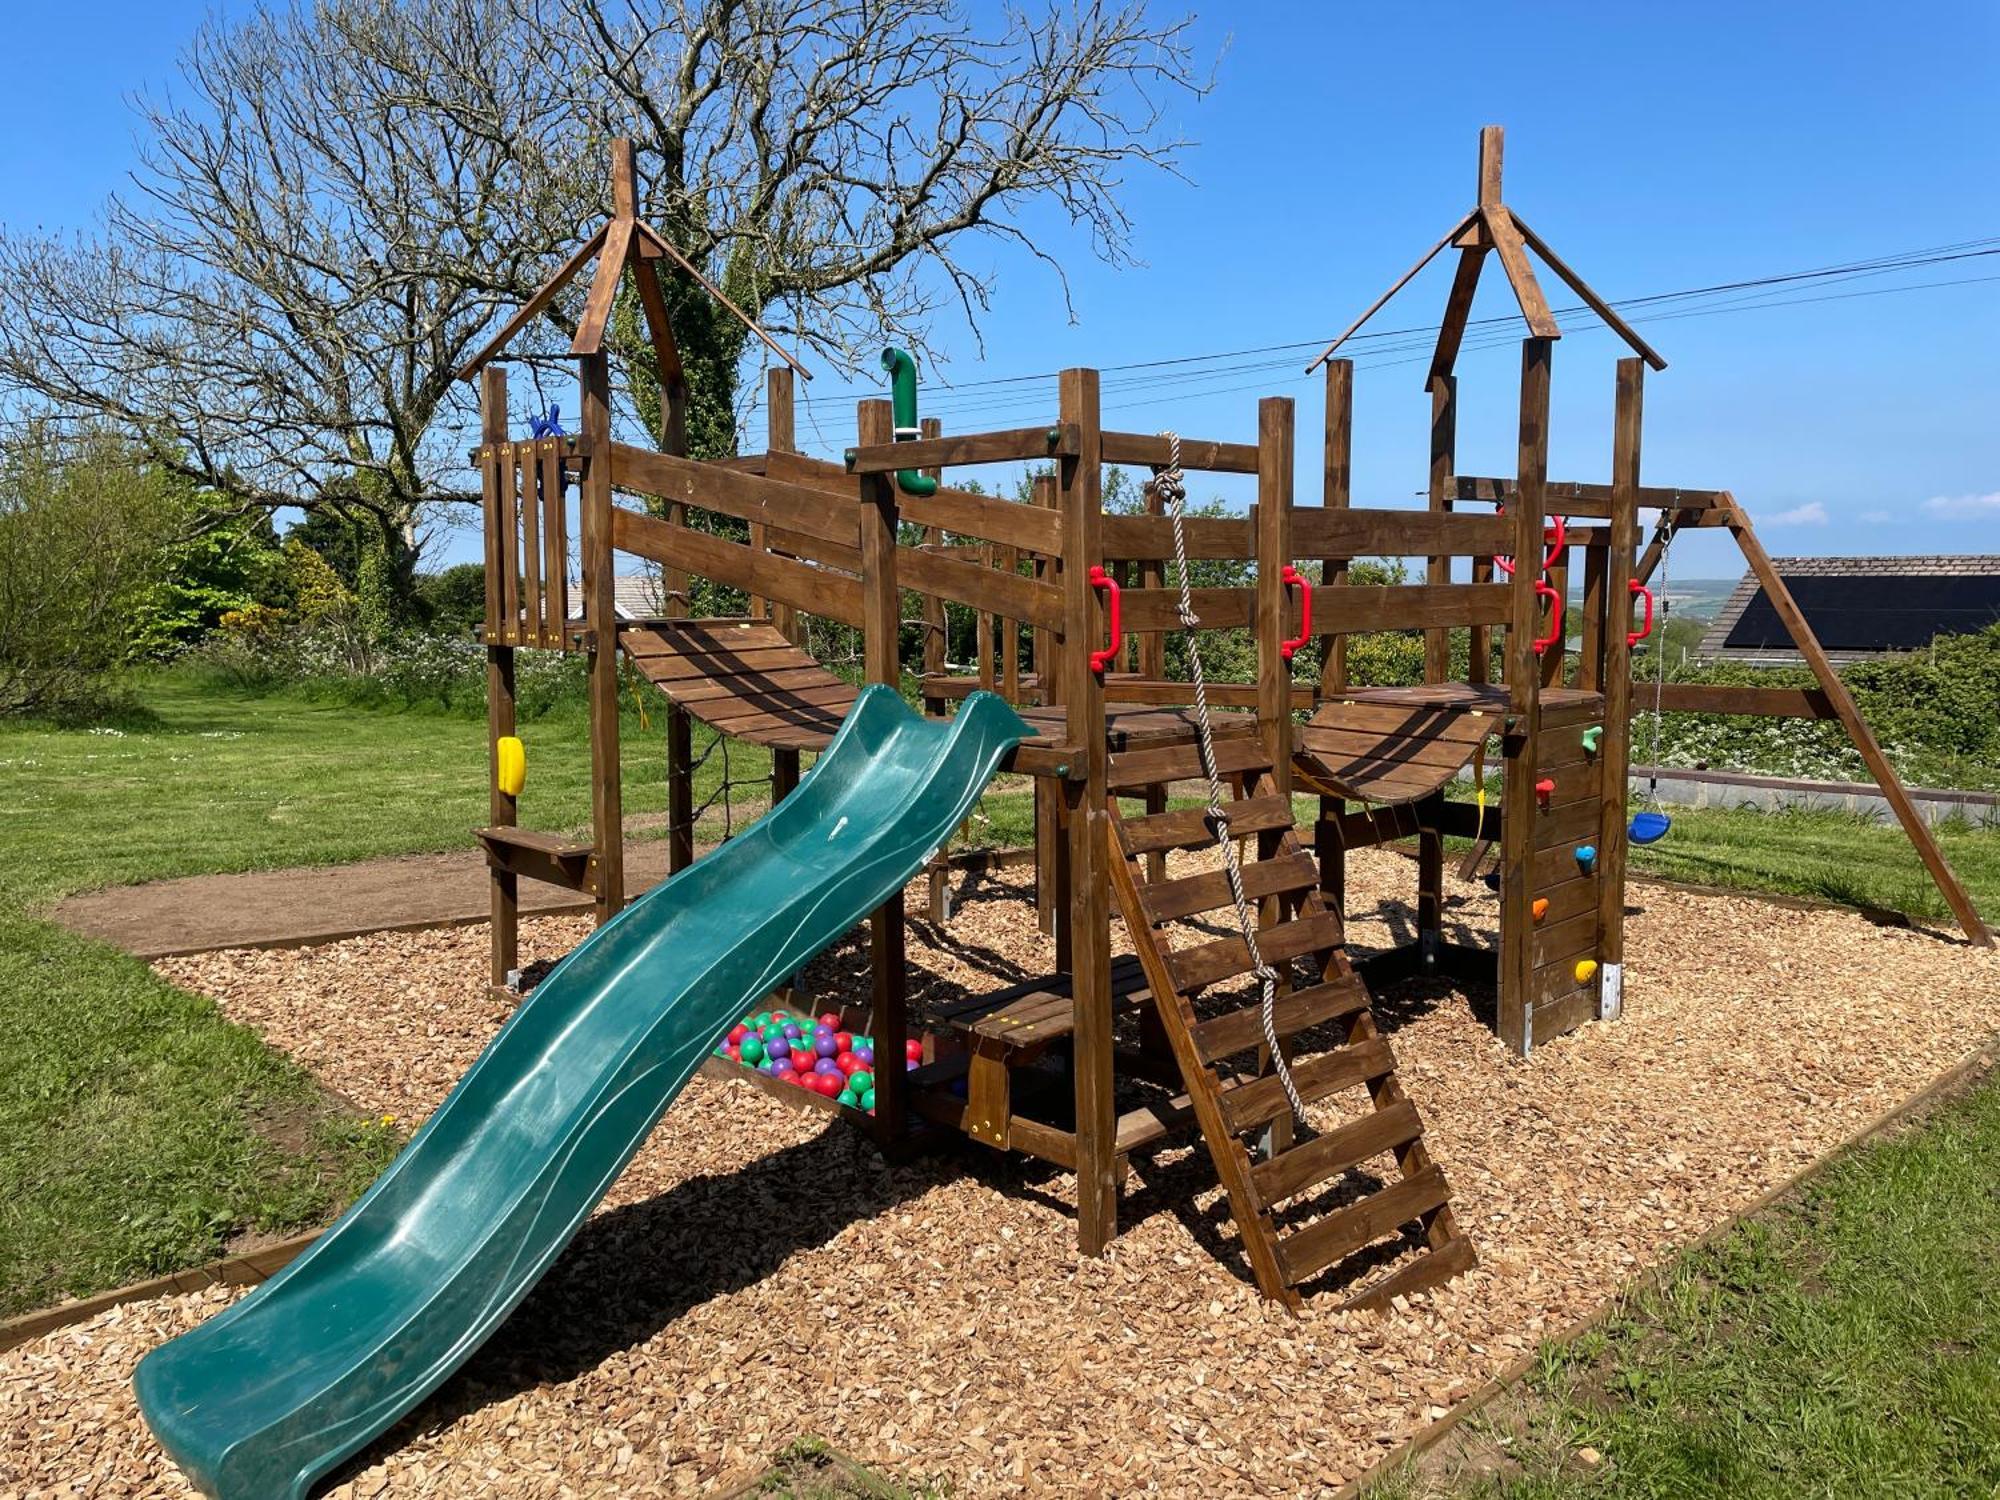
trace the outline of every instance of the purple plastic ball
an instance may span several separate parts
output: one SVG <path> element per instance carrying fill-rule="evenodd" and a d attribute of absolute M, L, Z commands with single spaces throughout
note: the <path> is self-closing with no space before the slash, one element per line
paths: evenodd
<path fill-rule="evenodd" d="M 839 1075 L 840 1071 L 837 1063 L 831 1058 L 821 1057 L 814 1066 L 814 1073 Z"/>
<path fill-rule="evenodd" d="M 872 1048 L 856 1046 L 851 1053 L 863 1064 L 872 1069 L 874 1061 L 874 1052 Z"/>
<path fill-rule="evenodd" d="M 914 1071 L 921 1065 L 915 1058 L 906 1058 L 906 1071 Z"/>
<path fill-rule="evenodd" d="M 791 1050 L 791 1043 L 782 1036 L 771 1040 L 766 1046 L 767 1056 L 773 1058 L 787 1058 Z"/>
<path fill-rule="evenodd" d="M 838 1046 L 834 1035 L 830 1033 L 823 1033 L 816 1036 L 813 1043 L 813 1051 L 821 1058 L 834 1058 L 838 1053 Z"/>
<path fill-rule="evenodd" d="M 759 1070 L 772 1078 L 781 1078 L 793 1071 L 788 1061 L 783 1059 L 772 1058 L 759 1065 Z"/>
<path fill-rule="evenodd" d="M 795 1023 L 787 1023 L 782 1027 L 783 1035 L 789 1040 L 799 1040 L 803 1034 L 802 1028 Z"/>

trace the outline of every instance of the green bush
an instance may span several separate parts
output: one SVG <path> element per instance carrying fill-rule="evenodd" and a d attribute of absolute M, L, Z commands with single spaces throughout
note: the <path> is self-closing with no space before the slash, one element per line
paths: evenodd
<path fill-rule="evenodd" d="M 173 532 L 179 509 L 172 481 L 141 462 L 128 445 L 108 434 L 93 432 L 62 435 L 34 423 L 23 440 L 0 454 L 0 713 L 66 714 L 85 710 L 107 698 L 111 675 L 124 659 L 132 630 L 159 572 L 161 547 Z"/>

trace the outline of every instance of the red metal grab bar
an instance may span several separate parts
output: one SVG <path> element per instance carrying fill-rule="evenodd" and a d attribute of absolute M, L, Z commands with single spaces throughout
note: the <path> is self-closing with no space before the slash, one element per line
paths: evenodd
<path fill-rule="evenodd" d="M 1299 648 L 1306 644 L 1311 635 L 1312 583 L 1294 566 L 1286 563 L 1281 571 L 1281 582 L 1285 585 L 1297 585 L 1301 591 L 1300 634 L 1295 638 L 1282 641 L 1280 648 L 1283 659 L 1289 662 Z"/>
<path fill-rule="evenodd" d="M 1535 654 L 1540 655 L 1562 638 L 1563 601 L 1560 592 L 1545 582 L 1538 580 L 1535 584 L 1535 592 L 1538 597 L 1547 598 L 1550 604 L 1550 618 L 1549 635 L 1535 639 L 1531 644 Z"/>
<path fill-rule="evenodd" d="M 1092 651 L 1089 660 L 1091 671 L 1101 675 L 1117 658 L 1123 646 L 1120 589 L 1118 583 L 1102 565 L 1092 565 L 1087 575 L 1090 586 L 1106 592 L 1109 630 L 1109 645 Z"/>

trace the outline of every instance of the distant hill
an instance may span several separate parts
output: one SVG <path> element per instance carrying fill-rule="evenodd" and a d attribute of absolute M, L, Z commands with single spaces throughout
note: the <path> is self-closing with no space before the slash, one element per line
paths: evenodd
<path fill-rule="evenodd" d="M 1733 592 L 1738 578 L 1683 578 L 1676 576 L 1672 578 L 1670 593 L 1673 613 L 1676 618 L 1711 619 Z M 1570 606 L 1573 611 L 1581 602 L 1583 589 L 1573 573 Z"/>

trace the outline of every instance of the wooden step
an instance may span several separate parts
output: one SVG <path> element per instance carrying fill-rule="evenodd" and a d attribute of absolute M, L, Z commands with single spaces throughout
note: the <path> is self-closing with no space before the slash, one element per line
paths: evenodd
<path fill-rule="evenodd" d="M 1388 1276 L 1367 1285 L 1345 1298 L 1339 1305 L 1344 1310 L 1382 1310 L 1396 1297 L 1428 1289 L 1470 1269 L 1478 1262 L 1471 1239 L 1454 1234 L 1440 1247 L 1429 1249 Z"/>
<path fill-rule="evenodd" d="M 1263 1208 L 1270 1209 L 1384 1152 L 1395 1149 L 1422 1137 L 1422 1124 L 1413 1105 L 1400 1100 L 1282 1152 L 1252 1167 L 1252 1182 Z"/>
<path fill-rule="evenodd" d="M 1160 924 L 1233 905 L 1233 894 L 1226 870 L 1217 869 L 1150 883 L 1141 890 L 1141 902 L 1150 921 Z M 1243 864 L 1245 895 L 1253 903 L 1265 897 L 1313 888 L 1319 883 L 1318 865 L 1311 855 L 1302 852 Z"/>
<path fill-rule="evenodd" d="M 1277 1254 L 1286 1284 L 1295 1286 L 1366 1245 L 1447 1204 L 1450 1195 L 1444 1176 L 1434 1165 L 1428 1167 L 1277 1239 Z"/>
<path fill-rule="evenodd" d="M 1184 744 L 1129 751 L 1109 757 L 1106 783 L 1114 792 L 1188 780 L 1204 780 L 1205 775 L 1198 744 Z M 1252 771 L 1268 771 L 1273 763 L 1261 739 L 1239 738 L 1219 741 L 1214 748 L 1217 775 L 1224 777 Z"/>
<path fill-rule="evenodd" d="M 1370 1002 L 1367 990 L 1358 977 L 1349 974 L 1324 983 L 1279 994 L 1273 1008 L 1274 1029 L 1282 1040 L 1315 1026 L 1366 1009 Z M 1261 1044 L 1265 1041 L 1261 1018 L 1261 995 L 1247 1006 L 1200 1022 L 1191 1030 L 1195 1045 L 1204 1062 L 1212 1064 Z"/>
<path fill-rule="evenodd" d="M 1248 944 L 1242 936 L 1230 936 L 1178 949 L 1166 955 L 1167 967 L 1179 993 L 1187 994 L 1222 980 L 1251 973 L 1254 968 Z M 1274 967 L 1297 957 L 1338 947 L 1342 940 L 1342 923 L 1331 911 L 1323 911 L 1260 929 L 1257 936 L 1258 951 L 1266 963 Z"/>
<path fill-rule="evenodd" d="M 474 829 L 493 867 L 513 874 L 592 894 L 596 892 L 599 868 L 592 842 L 511 826 L 492 826 Z"/>
<path fill-rule="evenodd" d="M 1131 855 L 1214 844 L 1215 832 L 1209 825 L 1205 808 L 1190 808 L 1120 821 L 1116 827 L 1123 851 Z M 1228 808 L 1232 836 L 1239 837 L 1293 827 L 1291 801 L 1284 796 L 1268 795 L 1232 800 Z"/>
<path fill-rule="evenodd" d="M 1293 1084 L 1304 1101 L 1310 1103 L 1341 1089 L 1387 1076 L 1394 1071 L 1394 1057 L 1386 1040 L 1371 1038 L 1336 1050 L 1294 1061 L 1289 1068 Z M 1222 1113 L 1231 1132 L 1237 1134 L 1260 1128 L 1289 1111 L 1290 1104 L 1280 1079 L 1275 1073 L 1261 1076 L 1221 1094 Z"/>

